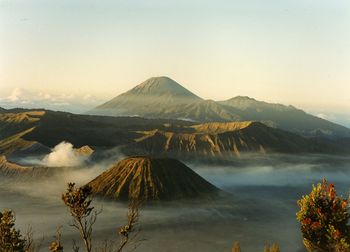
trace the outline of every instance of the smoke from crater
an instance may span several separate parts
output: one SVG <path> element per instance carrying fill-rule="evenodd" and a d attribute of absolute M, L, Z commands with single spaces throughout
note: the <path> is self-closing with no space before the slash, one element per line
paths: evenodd
<path fill-rule="evenodd" d="M 73 145 L 71 143 L 63 141 L 57 145 L 53 148 L 51 153 L 47 155 L 43 158 L 42 163 L 47 166 L 53 167 L 64 166 L 78 166 L 83 164 L 83 163 L 87 158 L 87 156 L 83 156 L 78 154 L 74 149 Z"/>

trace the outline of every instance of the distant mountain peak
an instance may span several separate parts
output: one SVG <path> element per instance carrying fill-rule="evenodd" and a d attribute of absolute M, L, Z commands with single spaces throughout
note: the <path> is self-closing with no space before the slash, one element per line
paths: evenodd
<path fill-rule="evenodd" d="M 154 95 L 162 95 L 167 94 L 165 95 L 180 96 L 186 96 L 188 97 L 199 98 L 199 97 L 190 91 L 185 88 L 181 85 L 172 79 L 168 77 L 164 76 L 159 76 L 161 77 L 152 77 L 148 79 L 140 84 L 136 86 L 124 94 L 133 93 L 131 94 L 145 95 L 149 94 Z"/>
<path fill-rule="evenodd" d="M 157 114 L 163 110 L 167 110 L 170 106 L 194 103 L 194 102 L 201 101 L 202 99 L 176 82 L 168 77 L 163 76 L 159 77 L 154 77 L 150 78 L 126 92 L 99 106 L 91 112 L 94 114 L 125 115 L 142 115 L 156 111 Z"/>
<path fill-rule="evenodd" d="M 251 97 L 247 96 L 236 96 L 228 100 L 242 100 L 253 101 L 257 101 L 257 100 Z"/>
<path fill-rule="evenodd" d="M 324 132 L 331 132 L 326 136 L 350 136 L 350 130 L 344 127 L 313 116 L 297 108 L 277 103 L 270 103 L 258 100 L 248 96 L 237 96 L 227 100 L 222 101 L 204 100 L 185 88 L 175 81 L 168 77 L 164 76 L 150 78 L 126 92 L 101 105 L 90 111 L 90 114 L 118 116 L 138 116 L 148 118 L 173 118 L 182 119 L 199 122 L 219 122 L 242 121 L 260 121 L 270 126 L 291 131 L 306 136 L 315 136 L 314 130 L 320 128 Z M 220 87 L 219 82 L 216 87 Z"/>

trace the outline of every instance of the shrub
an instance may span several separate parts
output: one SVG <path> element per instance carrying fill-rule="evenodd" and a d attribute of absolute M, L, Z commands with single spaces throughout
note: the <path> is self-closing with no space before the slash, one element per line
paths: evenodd
<path fill-rule="evenodd" d="M 61 196 L 64 203 L 68 208 L 73 220 L 71 225 L 78 230 L 84 245 L 86 252 L 90 252 L 93 250 L 92 243 L 92 236 L 93 226 L 96 221 L 97 216 L 100 212 L 95 211 L 93 206 L 91 206 L 92 200 L 92 190 L 90 186 L 86 186 L 77 188 L 74 183 L 68 183 L 68 187 L 65 193 Z M 127 224 L 121 227 L 118 231 L 120 238 L 120 245 L 109 246 L 107 243 L 99 250 L 104 251 L 114 251 L 121 252 L 132 241 L 135 248 L 137 247 L 142 240 L 137 239 L 138 230 L 139 210 L 141 206 L 141 202 L 136 200 L 130 200 L 127 218 Z M 51 244 L 52 246 L 51 251 L 58 252 L 62 252 L 63 249 L 60 243 L 60 233 L 57 233 L 56 240 Z M 73 251 L 80 251 L 74 240 Z"/>
<path fill-rule="evenodd" d="M 92 252 L 92 234 L 93 226 L 96 220 L 98 213 L 92 210 L 95 208 L 91 206 L 92 199 L 91 198 L 92 192 L 91 187 L 87 186 L 76 188 L 74 183 L 69 183 L 66 193 L 62 194 L 62 199 L 68 208 L 73 219 L 73 223 L 71 225 L 79 231 L 81 237 L 85 247 L 86 252 Z"/>
<path fill-rule="evenodd" d="M 26 245 L 26 241 L 22 236 L 19 230 L 14 229 L 15 222 L 15 218 L 13 212 L 10 210 L 5 210 L 2 212 L 0 212 L 0 252 L 21 252 L 25 251 Z"/>
<path fill-rule="evenodd" d="M 347 224 L 350 216 L 348 212 L 349 199 L 345 199 L 340 196 L 338 196 L 333 184 L 328 184 L 326 180 L 323 181 L 314 186 L 310 194 L 302 197 L 298 202 L 300 210 L 297 214 L 297 219 L 301 225 L 301 230 L 305 247 L 311 252 L 318 251 L 316 252 L 328 251 L 341 252 L 350 251 L 349 227 Z"/>

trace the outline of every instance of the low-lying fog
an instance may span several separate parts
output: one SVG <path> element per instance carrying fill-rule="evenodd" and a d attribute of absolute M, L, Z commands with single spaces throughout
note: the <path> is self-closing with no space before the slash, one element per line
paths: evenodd
<path fill-rule="evenodd" d="M 263 246 L 267 243 L 279 243 L 282 251 L 303 251 L 299 226 L 295 218 L 295 214 L 298 209 L 296 202 L 302 195 L 310 192 L 312 184 L 317 182 L 324 178 L 334 183 L 338 192 L 346 196 L 350 187 L 350 157 L 318 156 L 287 156 L 274 155 L 269 157 L 247 156 L 233 161 L 231 166 L 200 165 L 187 162 L 187 164 L 199 174 L 218 187 L 232 194 L 223 200 L 191 204 L 177 202 L 145 207 L 141 211 L 140 221 L 142 229 L 140 236 L 145 239 L 136 251 L 230 251 L 234 241 L 240 241 L 243 251 L 263 251 Z M 38 181 L 19 182 L 10 184 L 2 180 L 0 184 L 0 209 L 9 208 L 16 212 L 17 226 L 24 231 L 30 225 L 35 231 L 36 237 L 45 236 L 45 245 L 41 251 L 47 251 L 47 243 L 52 240 L 57 226 L 62 226 L 63 239 L 67 251 L 71 250 L 71 239 L 75 237 L 75 231 L 69 225 L 70 216 L 60 198 L 67 181 L 75 181 L 80 184 L 84 184 L 107 168 L 106 163 L 75 171 L 66 171 L 52 178 Z M 96 240 L 101 241 L 115 237 L 117 228 L 125 222 L 127 206 L 119 203 L 96 201 L 95 205 L 97 209 L 103 208 L 103 212 L 99 215 L 94 232 Z"/>

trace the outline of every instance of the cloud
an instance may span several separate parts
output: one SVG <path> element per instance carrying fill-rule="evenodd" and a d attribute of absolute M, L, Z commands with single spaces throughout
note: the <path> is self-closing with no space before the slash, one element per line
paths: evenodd
<path fill-rule="evenodd" d="M 91 94 L 78 94 L 80 95 L 61 93 L 57 93 L 37 92 L 16 87 L 8 96 L 0 97 L 0 106 L 7 108 L 21 107 L 28 108 L 42 108 L 54 110 L 58 110 L 71 112 L 76 113 L 83 113 L 90 110 L 100 104 L 104 102 L 104 100 L 100 99 L 95 96 Z"/>
<path fill-rule="evenodd" d="M 69 166 L 78 166 L 82 165 L 87 158 L 86 156 L 82 156 L 76 153 L 72 144 L 68 142 L 63 141 L 57 145 L 53 148 L 51 153 L 45 156 L 42 162 L 44 165 L 52 167 Z"/>
<path fill-rule="evenodd" d="M 22 95 L 23 91 L 19 88 L 15 88 L 12 92 L 7 98 L 11 101 L 18 101 Z"/>
<path fill-rule="evenodd" d="M 14 102 L 27 103 L 31 100 L 34 95 L 33 93 L 26 90 L 22 88 L 18 88 L 17 86 L 10 94 L 10 95 L 2 99 L 9 102 Z"/>

